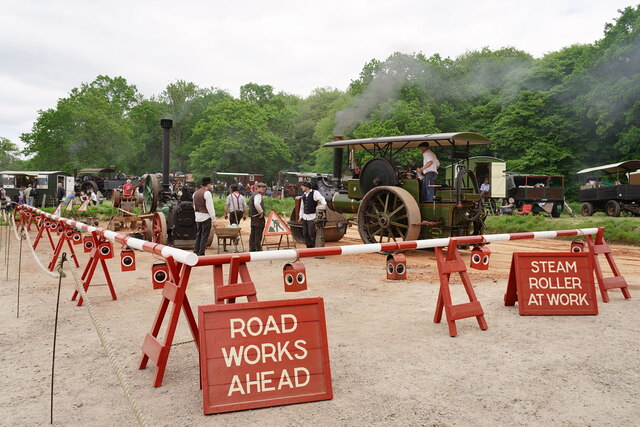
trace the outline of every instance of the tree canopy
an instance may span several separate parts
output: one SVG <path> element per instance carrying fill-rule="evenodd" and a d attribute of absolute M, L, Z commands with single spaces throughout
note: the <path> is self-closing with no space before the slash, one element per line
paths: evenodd
<path fill-rule="evenodd" d="M 602 38 L 592 44 L 572 45 L 538 58 L 512 47 L 469 51 L 453 59 L 434 54 L 396 52 L 383 60 L 375 58 L 366 63 L 345 91 L 320 87 L 305 98 L 277 91 L 270 85 L 250 82 L 239 88 L 239 98 L 215 87 L 203 88 L 181 79 L 171 83 L 157 96 L 145 98 L 123 77 L 102 76 L 73 90 L 53 108 L 39 112 L 31 131 L 20 136 L 27 146 L 23 153 L 32 157 L 21 165 L 33 169 L 63 169 L 116 165 L 122 171 L 138 174 L 161 169 L 161 118 L 173 119 L 171 167 L 176 170 L 207 174 L 220 170 L 264 174 L 268 181 L 275 179 L 279 170 L 331 172 L 331 151 L 321 147 L 336 134 L 348 138 L 460 131 L 482 132 L 494 142 L 489 148 L 478 148 L 474 154 L 489 154 L 505 159 L 509 171 L 571 175 L 583 167 L 640 158 L 640 7 L 625 7 L 613 21 L 605 25 Z M 0 160 L 7 167 L 21 163 L 15 145 L 2 138 L 4 156 Z M 417 163 L 421 156 L 417 150 L 398 160 Z M 366 153 L 362 153 L 357 162 L 366 162 Z"/>

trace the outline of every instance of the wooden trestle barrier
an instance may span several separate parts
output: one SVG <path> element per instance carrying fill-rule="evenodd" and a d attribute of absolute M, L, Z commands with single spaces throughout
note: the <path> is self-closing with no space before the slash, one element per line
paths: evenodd
<path fill-rule="evenodd" d="M 600 291 L 603 302 L 609 302 L 609 297 L 607 291 L 611 289 L 620 289 L 625 299 L 630 299 L 631 297 L 628 289 L 628 285 L 625 279 L 621 274 L 612 256 L 610 247 L 606 243 L 603 238 L 604 232 L 604 228 L 599 228 L 594 241 L 591 235 L 585 236 L 589 251 L 592 255 L 592 263 Z M 599 254 L 604 254 L 614 276 L 605 278 L 597 258 Z"/>
<path fill-rule="evenodd" d="M 476 296 L 467 271 L 466 264 L 462 259 L 456 245 L 467 243 L 471 239 L 465 238 L 451 238 L 445 257 L 442 247 L 435 247 L 440 284 L 434 319 L 434 323 L 440 323 L 444 308 L 450 336 L 454 338 L 457 334 L 456 320 L 475 316 L 481 330 L 486 330 L 488 328 L 481 305 Z M 450 277 L 452 273 L 459 273 L 465 290 L 469 299 L 469 303 L 453 304 L 449 284 Z"/>
<path fill-rule="evenodd" d="M 213 266 L 214 298 L 216 304 L 233 303 L 240 297 L 246 297 L 248 301 L 257 301 L 256 288 L 250 276 L 247 264 L 253 261 L 289 260 L 309 257 L 397 251 L 435 247 L 440 283 L 434 322 L 439 323 L 445 313 L 450 335 L 456 337 L 457 331 L 455 320 L 476 316 L 480 329 L 485 330 L 487 326 L 481 305 L 475 294 L 465 266 L 456 245 L 482 244 L 499 241 L 584 235 L 593 258 L 594 269 L 604 302 L 608 302 L 607 290 L 620 288 L 625 298 L 630 298 L 626 283 L 613 260 L 610 249 L 603 239 L 604 228 L 600 228 L 473 236 L 397 242 L 316 248 L 284 249 L 286 250 L 200 256 L 178 249 L 145 241 L 56 216 L 28 207 L 32 211 L 31 218 L 20 221 L 34 221 L 38 228 L 38 235 L 33 249 L 46 230 L 56 257 L 66 240 L 64 232 L 56 248 L 50 235 L 51 221 L 64 223 L 71 227 L 90 232 L 94 238 L 95 244 L 82 277 L 85 291 L 89 285 L 98 262 L 102 264 L 114 301 L 116 297 L 104 260 L 97 253 L 100 243 L 111 240 L 135 249 L 163 256 L 167 263 L 169 276 L 162 289 L 162 298 L 150 331 L 144 338 L 139 369 L 145 369 L 150 359 L 156 367 L 153 385 L 157 387 L 161 386 L 179 317 L 183 310 L 196 345 L 199 349 L 198 326 L 186 293 L 192 267 Z M 452 273 L 459 273 L 469 300 L 468 304 L 452 304 L 449 282 Z M 598 254 L 604 254 L 613 272 L 614 277 L 604 278 L 597 259 Z M 158 337 L 170 304 L 171 310 L 164 339 Z M 225 264 L 229 265 L 228 277 L 225 285 L 223 270 Z M 50 226 L 46 227 L 46 218 L 50 219 Z M 595 240 L 590 235 L 596 235 Z"/>

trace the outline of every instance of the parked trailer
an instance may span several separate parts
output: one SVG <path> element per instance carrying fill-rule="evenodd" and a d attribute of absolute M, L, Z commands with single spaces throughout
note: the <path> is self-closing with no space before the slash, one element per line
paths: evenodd
<path fill-rule="evenodd" d="M 84 191 L 86 194 L 90 188 L 96 193 L 100 191 L 103 196 L 110 198 L 113 196 L 113 190 L 116 190 L 126 183 L 127 179 L 131 179 L 134 186 L 139 182 L 139 178 L 131 178 L 122 172 L 118 173 L 114 166 L 106 168 L 87 168 L 79 170 L 76 177 L 76 191 Z"/>
<path fill-rule="evenodd" d="M 581 212 L 583 216 L 590 216 L 599 211 L 604 212 L 609 216 L 618 217 L 622 212 L 627 212 L 635 216 L 640 216 L 640 160 L 629 160 L 622 162 L 594 167 L 581 170 L 576 173 L 583 178 L 584 184 L 580 186 L 579 199 L 582 203 Z M 602 174 L 609 174 L 612 182 L 603 180 Z"/>
<path fill-rule="evenodd" d="M 555 218 L 559 217 L 565 207 L 564 186 L 564 177 L 559 175 L 525 174 L 506 171 L 506 161 L 490 156 L 474 156 L 463 162 L 465 167 L 473 172 L 480 184 L 488 179 L 490 187 L 489 193 L 483 196 L 483 204 L 488 213 L 499 211 L 499 206 L 508 206 L 514 209 L 521 209 L 524 204 L 532 205 L 532 212 L 548 214 Z M 445 169 L 446 182 L 450 184 L 454 182 L 456 177 L 455 173 L 456 167 L 448 166 Z M 465 186 L 470 187 L 469 179 L 465 177 L 464 182 Z"/>
<path fill-rule="evenodd" d="M 58 183 L 62 183 L 65 190 L 65 195 L 74 191 L 74 184 L 73 177 L 69 174 L 63 171 L 0 171 L 0 183 L 6 191 L 8 196 L 11 197 L 17 195 L 20 189 L 25 189 L 30 185 L 36 189 L 35 204 L 41 207 L 43 203 L 47 206 L 54 206 L 57 202 L 56 194 Z"/>

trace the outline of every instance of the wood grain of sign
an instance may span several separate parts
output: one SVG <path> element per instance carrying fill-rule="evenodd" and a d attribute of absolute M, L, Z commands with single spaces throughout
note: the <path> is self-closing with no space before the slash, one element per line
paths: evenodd
<path fill-rule="evenodd" d="M 593 275 L 592 258 L 589 253 L 556 252 L 552 253 L 514 253 L 506 293 L 504 299 L 505 305 L 514 306 L 517 299 L 520 315 L 593 315 L 598 314 L 597 301 Z"/>
<path fill-rule="evenodd" d="M 200 360 L 203 394 L 203 409 L 205 414 L 209 414 L 321 400 L 332 399 L 332 389 L 323 300 L 319 298 L 228 304 L 199 306 Z"/>

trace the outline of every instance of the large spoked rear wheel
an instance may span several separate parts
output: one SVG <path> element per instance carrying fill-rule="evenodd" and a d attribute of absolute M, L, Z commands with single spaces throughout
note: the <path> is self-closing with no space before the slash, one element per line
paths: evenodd
<path fill-rule="evenodd" d="M 366 243 L 380 243 L 415 240 L 419 237 L 421 225 L 421 217 L 418 204 L 411 194 L 402 188 L 390 186 L 378 186 L 369 191 L 362 200 L 358 212 L 358 229 L 362 240 Z"/>
<path fill-rule="evenodd" d="M 168 236 L 166 220 L 164 213 L 160 212 L 154 212 L 152 220 L 152 242 L 161 244 L 166 246 Z"/>
<path fill-rule="evenodd" d="M 146 213 L 150 213 L 155 211 L 157 207 L 158 203 L 159 195 L 159 183 L 157 177 L 154 175 L 150 174 L 146 176 L 144 187 L 143 204 L 142 212 Z"/>

